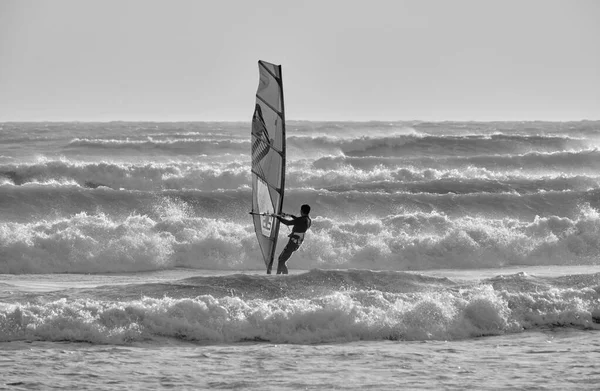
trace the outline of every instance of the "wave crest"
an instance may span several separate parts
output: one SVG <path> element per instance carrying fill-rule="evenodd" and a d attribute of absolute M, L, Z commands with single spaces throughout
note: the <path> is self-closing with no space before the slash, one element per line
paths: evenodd
<path fill-rule="evenodd" d="M 458 287 L 445 281 L 433 288 L 406 293 L 381 290 L 374 287 L 367 289 L 354 288 L 350 281 L 348 290 L 316 293 L 306 297 L 296 297 L 288 286 L 299 281 L 308 281 L 318 287 L 328 283 L 324 276 L 344 280 L 350 278 L 371 280 L 374 273 L 351 271 L 324 272 L 312 271 L 306 274 L 271 280 L 265 276 L 248 278 L 255 284 L 269 289 L 273 285 L 286 288 L 290 296 L 267 299 L 227 295 L 195 294 L 194 286 L 185 281 L 170 286 L 162 284 L 164 297 L 145 297 L 129 300 L 61 299 L 44 303 L 0 303 L 0 337 L 3 342 L 18 340 L 70 341 L 119 344 L 168 338 L 185 341 L 211 343 L 255 341 L 269 341 L 273 343 L 323 343 L 365 340 L 452 340 L 519 332 L 529 329 L 552 327 L 577 327 L 597 330 L 598 292 L 590 288 L 564 289 L 538 284 L 535 289 L 508 289 L 488 283 Z M 417 280 L 423 276 L 382 273 L 381 279 L 396 277 L 395 287 L 406 281 Z M 178 298 L 170 297 L 171 292 L 178 292 Z M 138 285 L 139 292 L 147 288 Z"/>

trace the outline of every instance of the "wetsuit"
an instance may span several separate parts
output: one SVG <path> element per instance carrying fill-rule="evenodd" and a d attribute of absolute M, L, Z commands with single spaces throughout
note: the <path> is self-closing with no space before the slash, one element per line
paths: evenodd
<path fill-rule="evenodd" d="M 290 238 L 286 246 L 279 257 L 278 262 L 277 274 L 288 274 L 286 263 L 294 251 L 298 250 L 304 239 L 305 233 L 310 227 L 312 222 L 309 216 L 304 216 L 296 217 L 292 215 L 293 220 L 287 220 L 277 217 L 280 222 L 288 226 L 293 225 L 292 233 L 287 236 Z M 270 274 L 270 268 L 267 272 Z"/>

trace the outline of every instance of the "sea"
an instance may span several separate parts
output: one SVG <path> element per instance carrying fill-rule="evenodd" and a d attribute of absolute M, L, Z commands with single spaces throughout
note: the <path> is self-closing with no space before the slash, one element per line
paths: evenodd
<path fill-rule="evenodd" d="M 600 121 L 560 122 L 334 122 L 288 121 L 284 212 L 298 215 L 301 204 L 310 204 L 313 224 L 304 242 L 288 263 L 290 275 L 267 275 L 251 221 L 250 122 L 68 122 L 0 123 L 0 390 L 148 390 L 152 389 L 323 390 L 598 390 L 600 386 Z M 284 248 L 289 230 L 281 226 L 277 254 Z"/>

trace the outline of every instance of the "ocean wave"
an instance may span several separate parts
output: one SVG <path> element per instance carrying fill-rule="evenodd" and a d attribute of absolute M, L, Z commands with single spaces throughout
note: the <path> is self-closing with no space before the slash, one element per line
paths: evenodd
<path fill-rule="evenodd" d="M 131 214 L 125 217 L 109 216 L 103 213 L 90 214 L 83 212 L 70 217 L 39 221 L 34 223 L 0 223 L 0 273 L 18 274 L 25 273 L 82 273 L 127 272 L 168 269 L 185 266 L 208 269 L 230 269 L 238 267 L 245 263 L 254 264 L 259 257 L 259 251 L 250 226 L 226 222 L 209 218 L 189 217 L 190 212 L 188 206 L 167 201 L 154 207 L 152 215 Z"/>
<path fill-rule="evenodd" d="M 316 216 L 303 246 L 293 257 L 293 267 L 300 269 L 323 268 L 366 268 L 376 270 L 423 270 L 445 268 L 457 269 L 525 265 L 597 264 L 597 256 L 600 252 L 600 218 L 598 212 L 589 207 L 580 210 L 580 215 L 571 219 L 555 215 L 526 221 L 515 218 L 456 217 L 436 212 L 407 212 L 376 218 L 341 220 Z M 69 217 L 32 223 L 0 222 L 0 273 L 10 274 L 33 273 L 83 273 L 134 272 L 185 267 L 212 270 L 259 269 L 264 267 L 250 219 L 231 220 L 215 217 L 224 215 L 216 211 L 212 217 L 198 217 L 193 206 L 187 203 L 165 199 L 148 214 L 132 214 L 124 216 L 82 212 Z M 286 240 L 287 230 L 283 227 L 279 234 L 280 247 Z"/>
<path fill-rule="evenodd" d="M 64 147 L 66 151 L 72 152 L 76 150 L 81 153 L 91 149 L 110 150 L 116 150 L 129 149 L 144 152 L 160 150 L 167 152 L 176 153 L 194 154 L 209 153 L 214 154 L 216 150 L 220 152 L 239 153 L 244 152 L 249 154 L 250 146 L 250 140 L 229 139 L 221 140 L 202 137 L 200 138 L 177 138 L 155 139 L 149 136 L 142 139 L 124 138 L 126 139 L 102 139 L 76 138 L 72 140 Z"/>
<path fill-rule="evenodd" d="M 545 153 L 533 152 L 521 155 L 499 156 L 481 156 L 469 158 L 469 162 L 480 167 L 501 167 L 505 169 L 524 169 L 530 171 L 545 171 L 568 170 L 574 172 L 580 172 L 597 171 L 600 167 L 599 161 L 600 153 L 597 149 L 586 149 L 578 151 L 564 151 L 549 153 Z"/>
<path fill-rule="evenodd" d="M 67 183 L 74 182 L 82 187 L 95 188 L 102 186 L 114 189 L 144 190 L 183 189 L 194 189 L 201 188 L 207 190 L 227 189 L 247 186 L 250 182 L 249 167 L 245 164 L 233 162 L 226 163 L 172 162 L 161 163 L 157 162 L 139 163 L 135 164 L 102 162 L 98 163 L 88 163 L 65 160 L 45 160 L 45 161 L 26 164 L 8 164 L 0 165 L 0 178 L 19 186 L 31 183 L 37 183 L 55 181 Z"/>
<path fill-rule="evenodd" d="M 360 185 L 353 189 L 333 189 L 287 188 L 285 213 L 296 213 L 302 204 L 307 203 L 313 207 L 313 216 L 323 216 L 341 222 L 375 218 L 380 219 L 389 215 L 420 212 L 425 213 L 442 213 L 454 218 L 467 215 L 493 219 L 503 217 L 531 222 L 537 216 L 564 216 L 576 218 L 584 204 L 596 210 L 600 208 L 600 189 L 596 188 L 577 190 L 570 189 L 529 192 L 527 188 L 513 188 L 505 192 L 467 192 L 468 188 L 464 187 L 464 192 L 448 192 L 432 182 L 429 188 L 423 189 L 427 184 L 415 184 L 413 190 L 428 190 L 423 192 L 377 189 L 377 182 L 368 192 Z M 196 189 L 170 189 L 151 191 L 115 189 L 104 186 L 83 186 L 74 183 L 50 182 L 46 184 L 32 184 L 25 186 L 14 186 L 6 182 L 0 186 L 0 195 L 6 202 L 0 203 L 0 211 L 5 222 L 27 222 L 46 217 L 67 217 L 80 212 L 93 213 L 100 211 L 109 215 L 128 215 L 132 213 L 152 214 L 155 206 L 169 200 L 185 204 L 192 208 L 194 215 L 234 221 L 246 220 L 250 205 L 251 190 L 249 186 L 242 186 L 235 189 L 208 190 Z M 558 189 L 562 187 L 559 179 L 555 184 Z"/>
<path fill-rule="evenodd" d="M 581 150 L 589 148 L 589 141 L 582 139 L 576 139 L 568 137 L 508 135 L 462 136 L 436 136 L 411 135 L 407 136 L 376 138 L 364 136 L 358 139 L 340 143 L 340 148 L 346 156 L 453 156 L 457 155 L 466 156 L 508 154 L 521 154 L 535 152 L 556 152 L 571 149 Z M 321 138 L 317 138 L 319 144 L 327 142 Z"/>
<path fill-rule="evenodd" d="M 86 298 L 67 298 L 19 303 L 0 303 L 0 341 L 29 340 L 87 342 L 95 344 L 128 344 L 147 341 L 162 341 L 166 338 L 182 341 L 206 343 L 259 342 L 307 344 L 372 340 L 453 340 L 520 332 L 533 329 L 565 327 L 600 330 L 599 286 L 585 286 L 581 288 L 559 288 L 532 283 L 525 275 L 509 279 L 522 289 L 507 289 L 489 282 L 458 286 L 447 281 L 430 281 L 429 288 L 406 293 L 381 290 L 374 286 L 363 290 L 360 286 L 361 279 L 384 279 L 392 276 L 374 277 L 372 271 L 325 272 L 314 270 L 306 274 L 273 279 L 262 277 L 238 278 L 256 286 L 262 286 L 266 291 L 285 290 L 288 295 L 271 298 L 246 298 L 243 289 L 213 294 L 198 294 L 194 288 L 200 281 L 183 281 L 152 286 L 164 294 L 153 297 L 138 295 L 149 287 L 141 286 L 136 299 L 101 300 L 93 297 L 94 292 L 85 291 Z M 330 292 L 323 292 L 323 283 L 328 284 L 326 277 L 346 281 L 346 287 L 339 291 L 333 283 Z M 419 277 L 395 274 L 396 280 L 387 284 L 392 290 L 406 281 L 413 282 Z M 314 287 L 319 289 L 318 293 L 296 296 L 293 291 L 300 281 L 309 282 L 301 287 L 303 293 Z M 136 287 L 112 288 L 113 296 Z M 219 286 L 212 281 L 212 289 L 219 290 Z"/>
<path fill-rule="evenodd" d="M 497 193 L 534 194 L 546 192 L 565 191 L 580 191 L 598 188 L 600 183 L 600 177 L 594 177 L 582 175 L 571 176 L 563 175 L 556 177 L 545 175 L 523 175 L 519 172 L 509 173 L 496 173 L 481 169 L 472 168 L 465 170 L 431 170 L 402 169 L 394 170 L 379 169 L 364 172 L 353 170 L 343 170 L 331 172 L 303 172 L 300 183 L 293 176 L 290 181 L 293 187 L 303 184 L 316 189 L 322 189 L 334 192 L 345 192 L 358 191 L 366 193 L 398 193 L 447 194 L 482 194 Z"/>
<path fill-rule="evenodd" d="M 532 152 L 521 154 L 510 154 L 498 155 L 480 154 L 476 156 L 429 156 L 425 155 L 413 156 L 346 156 L 342 155 L 318 157 L 312 164 L 315 168 L 325 170 L 335 170 L 350 167 L 354 169 L 368 171 L 383 168 L 393 169 L 410 167 L 418 169 L 445 170 L 467 170 L 480 169 L 482 173 L 492 172 L 500 174 L 517 171 L 531 175 L 556 175 L 557 170 L 567 174 L 590 174 L 596 172 L 600 169 L 600 152 L 596 149 L 584 149 L 580 150 L 553 152 Z"/>
<path fill-rule="evenodd" d="M 181 131 L 148 133 L 144 135 L 153 140 L 160 140 L 173 141 L 179 139 L 183 139 L 183 141 L 190 140 L 203 140 L 207 141 L 226 140 L 237 140 L 246 141 L 246 137 L 242 138 L 239 134 L 231 132 L 200 131 L 194 131 L 190 130 L 186 131 Z"/>
<path fill-rule="evenodd" d="M 369 169 L 357 168 L 346 160 L 321 159 L 313 165 L 306 161 L 290 162 L 287 168 L 286 183 L 289 190 L 304 188 L 338 192 L 361 191 L 366 193 L 379 192 L 393 193 L 398 192 L 444 194 L 492 193 L 515 192 L 521 194 L 530 194 L 549 191 L 584 190 L 599 187 L 600 176 L 570 174 L 566 173 L 526 172 L 518 169 L 499 171 L 473 166 L 462 168 L 420 168 L 416 166 L 397 167 L 383 164 Z M 183 161 L 136 163 L 103 162 L 81 162 L 62 159 L 16 164 L 0 164 L 0 185 L 23 185 L 79 186 L 86 188 L 108 187 L 113 189 L 149 191 L 199 189 L 206 191 L 245 189 L 251 185 L 250 168 L 246 162 L 187 162 Z"/>

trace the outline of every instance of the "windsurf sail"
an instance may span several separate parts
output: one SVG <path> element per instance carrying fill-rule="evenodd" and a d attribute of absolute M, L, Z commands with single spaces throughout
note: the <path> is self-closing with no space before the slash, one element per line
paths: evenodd
<path fill-rule="evenodd" d="M 285 138 L 285 121 L 282 74 L 281 66 L 262 61 L 258 62 L 260 79 L 256 95 L 256 102 L 252 122 L 251 139 L 252 209 L 251 213 L 258 242 L 267 268 L 267 272 L 270 273 L 275 253 L 280 223 L 274 215 L 281 215 L 284 193 L 286 151 Z"/>

